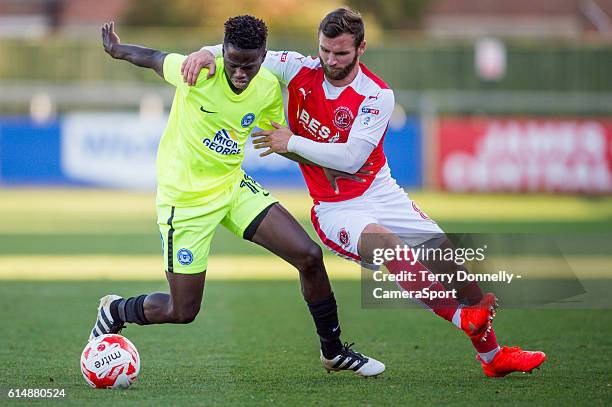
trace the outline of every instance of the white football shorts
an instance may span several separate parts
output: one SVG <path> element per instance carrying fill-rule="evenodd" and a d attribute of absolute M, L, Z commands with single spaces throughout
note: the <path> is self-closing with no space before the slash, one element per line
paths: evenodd
<path fill-rule="evenodd" d="M 385 227 L 399 236 L 409 247 L 414 247 L 434 238 L 439 238 L 443 232 L 436 222 L 430 219 L 406 194 L 397 184 L 394 179 L 389 177 L 383 186 L 379 183 L 366 191 L 362 196 L 345 201 L 335 202 L 321 202 L 313 206 L 311 213 L 311 220 L 316 231 L 323 244 L 339 256 L 358 262 L 362 262 L 358 252 L 358 241 L 363 231 L 367 225 L 375 223 Z"/>

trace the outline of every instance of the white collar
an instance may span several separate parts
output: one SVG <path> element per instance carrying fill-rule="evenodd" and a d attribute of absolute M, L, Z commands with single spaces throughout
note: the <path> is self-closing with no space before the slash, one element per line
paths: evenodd
<path fill-rule="evenodd" d="M 351 86 L 355 89 L 355 86 L 361 78 L 363 74 L 359 66 L 358 65 L 358 70 L 357 74 L 351 83 L 341 87 L 336 86 L 331 84 L 324 75 L 323 88 L 325 95 L 327 99 L 336 99 L 347 87 Z"/>

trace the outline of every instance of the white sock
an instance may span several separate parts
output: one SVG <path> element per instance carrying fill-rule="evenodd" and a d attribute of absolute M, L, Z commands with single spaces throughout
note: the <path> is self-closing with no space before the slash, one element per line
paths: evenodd
<path fill-rule="evenodd" d="M 491 351 L 484 353 L 479 353 L 480 358 L 487 364 L 491 362 L 497 353 L 500 349 L 499 345 L 498 347 L 497 347 Z"/>
<path fill-rule="evenodd" d="M 460 329 L 461 329 L 461 312 L 463 305 L 460 305 L 455 312 L 452 318 L 452 323 Z"/>

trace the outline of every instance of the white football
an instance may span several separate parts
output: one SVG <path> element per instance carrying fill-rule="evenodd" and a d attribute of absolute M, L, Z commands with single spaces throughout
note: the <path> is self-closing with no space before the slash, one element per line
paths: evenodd
<path fill-rule="evenodd" d="M 93 388 L 126 389 L 136 380 L 140 370 L 140 360 L 138 352 L 133 343 L 123 336 L 115 334 L 107 334 L 96 338 L 90 341 L 85 347 L 81 356 L 81 371 L 86 382 Z"/>

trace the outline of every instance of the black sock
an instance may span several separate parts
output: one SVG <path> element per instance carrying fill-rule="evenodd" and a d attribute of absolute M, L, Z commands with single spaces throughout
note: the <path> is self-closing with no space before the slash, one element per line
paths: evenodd
<path fill-rule="evenodd" d="M 115 321 L 134 323 L 141 325 L 145 325 L 150 324 L 145 317 L 143 304 L 147 295 L 141 295 L 137 297 L 132 297 L 125 299 L 116 300 L 111 303 L 110 308 L 111 315 Z"/>
<path fill-rule="evenodd" d="M 337 306 L 333 292 L 328 298 L 313 304 L 308 303 L 308 307 L 313 318 L 320 340 L 322 353 L 327 359 L 331 359 L 340 353 L 342 346 L 340 339 L 341 331 L 337 311 Z"/>
<path fill-rule="evenodd" d="M 118 300 L 114 300 L 110 305 L 110 310 L 111 316 L 115 322 L 123 322 L 119 316 L 118 309 L 118 304 L 124 299 L 120 299 Z"/>

